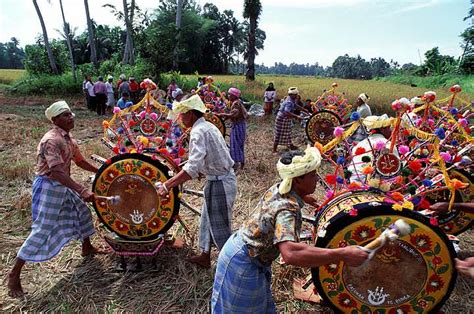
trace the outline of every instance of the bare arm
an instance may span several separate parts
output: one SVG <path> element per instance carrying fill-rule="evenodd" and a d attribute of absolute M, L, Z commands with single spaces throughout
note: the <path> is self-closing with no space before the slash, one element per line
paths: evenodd
<path fill-rule="evenodd" d="M 165 182 L 164 183 L 162 187 L 159 187 L 157 191 L 160 197 L 165 197 L 172 188 L 192 179 L 186 171 L 182 170 L 178 173 L 178 174 Z"/>
<path fill-rule="evenodd" d="M 368 257 L 367 253 L 353 246 L 343 248 L 329 249 L 315 247 L 302 243 L 298 243 L 290 241 L 286 241 L 277 244 L 279 250 L 285 262 L 291 265 L 303 267 L 317 267 L 328 264 L 343 261 L 352 266 L 357 266 L 363 263 Z"/>
<path fill-rule="evenodd" d="M 472 202 L 465 202 L 463 203 L 454 203 L 452 209 L 453 210 L 461 210 L 465 212 L 474 213 L 474 203 Z M 430 209 L 439 213 L 445 213 L 447 212 L 449 207 L 449 203 L 447 202 L 440 202 L 432 205 L 431 205 Z"/>
<path fill-rule="evenodd" d="M 91 192 L 89 192 L 87 188 L 81 185 L 76 182 L 58 165 L 51 168 L 51 173 L 50 178 L 57 181 L 61 184 L 75 191 L 86 201 L 91 202 L 95 200 L 95 195 Z"/>
<path fill-rule="evenodd" d="M 95 173 L 99 172 L 98 171 L 98 168 L 87 161 L 88 160 L 83 159 L 75 164 L 84 170 L 89 171 Z"/>

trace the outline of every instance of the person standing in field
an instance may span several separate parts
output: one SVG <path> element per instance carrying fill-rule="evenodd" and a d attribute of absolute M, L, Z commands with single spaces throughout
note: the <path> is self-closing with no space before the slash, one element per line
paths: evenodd
<path fill-rule="evenodd" d="M 123 79 L 120 84 L 118 88 L 118 93 L 119 95 L 123 95 L 123 93 L 128 93 L 126 94 L 130 95 L 130 88 L 129 83 L 125 78 L 125 76 L 123 76 Z"/>
<path fill-rule="evenodd" d="M 129 79 L 129 83 L 130 97 L 132 101 L 134 104 L 138 103 L 139 99 L 139 91 L 140 87 L 139 85 L 136 81 L 134 77 L 130 77 Z"/>
<path fill-rule="evenodd" d="M 270 115 L 272 114 L 273 110 L 274 103 L 276 98 L 276 90 L 275 90 L 273 82 L 270 82 L 267 87 L 264 94 L 264 108 L 265 116 Z"/>
<path fill-rule="evenodd" d="M 248 114 L 240 99 L 241 91 L 238 89 L 233 87 L 228 90 L 228 95 L 229 99 L 232 103 L 231 108 L 229 113 L 217 113 L 216 115 L 232 121 L 232 127 L 230 137 L 230 154 L 234 162 L 234 170 L 243 169 L 245 164 L 245 152 L 244 147 L 246 136 L 246 128 L 247 124 L 246 121 L 248 118 Z"/>
<path fill-rule="evenodd" d="M 113 84 L 113 77 L 109 75 L 108 78 L 107 82 L 105 83 L 107 91 L 107 112 L 112 112 L 112 110 L 115 105 L 114 89 Z"/>
<path fill-rule="evenodd" d="M 105 115 L 106 106 L 107 100 L 107 89 L 102 76 L 98 76 L 98 80 L 94 85 L 94 92 L 96 96 L 96 109 L 97 115 Z"/>
<path fill-rule="evenodd" d="M 87 108 L 90 109 L 89 96 L 86 86 L 88 79 L 88 75 L 85 75 L 84 77 L 84 81 L 82 83 L 82 89 L 83 93 L 86 103 Z"/>
<path fill-rule="evenodd" d="M 93 83 L 90 75 L 87 76 L 87 81 L 85 85 L 88 95 L 88 109 L 92 111 L 95 111 L 96 109 L 96 96 L 94 90 L 94 83 Z"/>
<path fill-rule="evenodd" d="M 275 126 L 273 152 L 275 154 L 277 154 L 277 149 L 278 145 L 283 145 L 287 146 L 291 150 L 297 149 L 292 142 L 292 119 L 300 119 L 302 118 L 294 113 L 296 106 L 297 97 L 299 93 L 297 87 L 290 87 L 288 91 L 288 97 L 281 103 L 275 122 Z"/>
<path fill-rule="evenodd" d="M 217 127 L 204 119 L 204 113 L 208 110 L 199 96 L 195 95 L 183 101 L 173 103 L 173 115 L 179 115 L 182 122 L 187 128 L 191 128 L 189 143 L 189 153 L 188 160 L 179 173 L 162 184 L 157 190 L 159 197 L 166 197 L 171 189 L 189 180 L 198 178 L 201 174 L 206 176 L 207 180 L 204 190 L 204 201 L 201 214 L 199 233 L 199 246 L 202 254 L 189 257 L 188 261 L 210 269 L 210 254 L 212 242 L 220 250 L 231 234 L 232 230 L 232 211 L 237 191 L 237 182 L 233 167 L 234 163 L 229 153 L 225 140 Z"/>
<path fill-rule="evenodd" d="M 14 266 L 8 275 L 8 294 L 12 297 L 21 297 L 24 293 L 21 285 L 20 276 L 22 268 L 26 262 L 41 262 L 49 260 L 56 256 L 67 243 L 74 239 L 82 240 L 82 257 L 102 252 L 96 249 L 90 242 L 90 238 L 95 232 L 90 211 L 85 202 L 95 202 L 95 196 L 89 189 L 75 182 L 70 175 L 71 161 L 84 170 L 96 173 L 98 169 L 87 161 L 81 154 L 77 143 L 70 133 L 74 126 L 74 115 L 65 101 L 59 101 L 54 103 L 46 109 L 45 115 L 55 125 L 42 137 L 37 150 L 36 177 L 33 183 L 32 204 L 32 217 L 33 221 L 31 232 L 19 250 Z"/>

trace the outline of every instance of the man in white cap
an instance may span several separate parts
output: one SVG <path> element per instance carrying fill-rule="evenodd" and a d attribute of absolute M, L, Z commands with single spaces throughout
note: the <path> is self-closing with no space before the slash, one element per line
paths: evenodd
<path fill-rule="evenodd" d="M 300 151 L 291 151 L 284 153 L 277 165 L 278 171 L 282 181 L 274 185 L 264 193 L 254 212 L 253 217 L 246 222 L 240 229 L 230 237 L 219 255 L 214 282 L 211 303 L 211 313 L 275 313 L 276 311 L 271 291 L 271 264 L 280 254 L 287 264 L 303 267 L 318 267 L 324 265 L 343 261 L 350 266 L 356 266 L 362 264 L 367 258 L 369 254 L 354 246 L 332 249 L 319 248 L 299 242 L 302 221 L 301 210 L 305 203 L 315 206 L 315 201 L 312 195 L 316 187 L 318 178 L 316 173 L 321 161 L 321 155 L 315 147 L 308 147 L 304 153 Z"/>
<path fill-rule="evenodd" d="M 178 114 L 186 127 L 192 128 L 190 133 L 188 161 L 177 175 L 163 183 L 158 189 L 158 194 L 162 197 L 166 197 L 169 190 L 189 180 L 198 178 L 200 174 L 205 175 L 207 180 L 204 190 L 204 196 L 205 200 L 202 209 L 199 233 L 199 245 L 202 253 L 187 260 L 206 268 L 210 268 L 210 257 L 211 241 L 220 250 L 231 234 L 232 209 L 237 191 L 236 177 L 233 168 L 234 163 L 229 153 L 225 140 L 217 127 L 205 120 L 203 116 L 207 109 L 199 96 L 195 95 L 183 101 L 173 103 L 173 113 Z"/>
<path fill-rule="evenodd" d="M 91 202 L 95 201 L 95 195 L 87 188 L 74 181 L 70 175 L 71 160 L 75 162 L 80 168 L 94 173 L 98 171 L 97 167 L 86 161 L 80 152 L 77 142 L 73 139 L 69 132 L 74 128 L 74 115 L 65 101 L 59 101 L 54 103 L 46 109 L 45 115 L 55 125 L 43 137 L 38 145 L 37 154 L 36 177 L 33 183 L 32 204 L 32 217 L 33 223 L 31 232 L 19 250 L 15 264 L 8 276 L 8 294 L 13 297 L 19 297 L 24 294 L 20 280 L 21 270 L 26 261 L 31 262 L 40 262 L 49 260 L 58 254 L 65 245 L 73 239 L 82 240 L 82 255 L 85 256 L 100 252 L 92 246 L 89 237 L 95 233 L 89 209 L 84 202 Z"/>
<path fill-rule="evenodd" d="M 355 104 L 357 112 L 358 112 L 361 118 L 365 118 L 372 115 L 372 113 L 369 105 L 368 104 L 369 99 L 370 99 L 368 95 L 364 93 L 361 93 L 358 97 Z"/>
<path fill-rule="evenodd" d="M 303 118 L 294 113 L 295 109 L 297 105 L 297 97 L 299 93 L 297 87 L 290 87 L 288 91 L 288 96 L 280 106 L 275 122 L 274 142 L 273 147 L 273 153 L 276 154 L 278 145 L 284 145 L 291 149 L 296 149 L 292 142 L 292 119 L 301 119 Z"/>

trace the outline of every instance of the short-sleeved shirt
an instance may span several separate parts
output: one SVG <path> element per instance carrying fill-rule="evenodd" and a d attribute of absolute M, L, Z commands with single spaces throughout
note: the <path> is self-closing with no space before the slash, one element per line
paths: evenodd
<path fill-rule="evenodd" d="M 365 103 L 359 106 L 358 105 L 357 111 L 359 114 L 361 118 L 365 118 L 372 115 L 370 107 L 366 104 Z"/>
<path fill-rule="evenodd" d="M 105 83 L 106 89 L 108 94 L 113 94 L 114 90 L 113 89 L 113 84 L 109 82 L 107 82 Z"/>
<path fill-rule="evenodd" d="M 65 173 L 70 174 L 71 161 L 79 162 L 85 159 L 80 152 L 78 145 L 75 139 L 73 139 L 71 135 L 62 129 L 56 126 L 55 126 L 45 134 L 38 145 L 37 150 L 37 154 L 36 175 L 50 175 L 50 169 L 60 164 Z"/>
<path fill-rule="evenodd" d="M 248 118 L 248 114 L 245 108 L 240 100 L 236 100 L 232 103 L 230 111 L 237 111 L 238 113 L 239 114 L 235 117 L 230 118 L 231 121 L 235 123 L 240 121 L 245 120 Z"/>
<path fill-rule="evenodd" d="M 294 112 L 296 103 L 290 98 L 292 97 L 287 97 L 281 104 L 278 112 L 278 116 L 284 115 L 284 114 L 288 112 L 292 113 Z"/>
<path fill-rule="evenodd" d="M 198 177 L 199 173 L 210 176 L 220 176 L 228 174 L 231 170 L 234 164 L 225 141 L 222 135 L 216 126 L 201 117 L 194 124 L 190 133 L 188 161 L 183 167 L 183 169 L 190 177 L 194 179 Z"/>
<path fill-rule="evenodd" d="M 105 83 L 101 81 L 97 81 L 94 85 L 94 92 L 96 95 L 99 94 L 107 94 L 107 89 Z"/>
<path fill-rule="evenodd" d="M 285 195 L 281 195 L 278 190 L 279 184 L 276 184 L 267 190 L 257 205 L 251 219 L 246 222 L 239 230 L 244 242 L 246 243 L 250 256 L 255 258 L 265 265 L 268 265 L 280 255 L 277 245 L 279 243 L 289 241 L 298 242 L 300 234 L 302 222 L 301 208 L 305 205 L 302 199 L 293 191 Z"/>
<path fill-rule="evenodd" d="M 85 86 L 88 92 L 89 96 L 94 97 L 96 96 L 94 90 L 94 84 L 89 81 L 87 81 Z"/>

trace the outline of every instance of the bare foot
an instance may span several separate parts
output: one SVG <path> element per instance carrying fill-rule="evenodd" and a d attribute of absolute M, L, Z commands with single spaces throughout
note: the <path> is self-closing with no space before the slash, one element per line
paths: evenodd
<path fill-rule="evenodd" d="M 19 298 L 23 297 L 25 293 L 24 292 L 22 288 L 20 278 L 18 273 L 18 275 L 11 272 L 8 275 L 8 281 L 7 285 L 8 289 L 8 295 L 13 298 Z"/>
<path fill-rule="evenodd" d="M 186 260 L 190 262 L 198 265 L 204 268 L 210 269 L 209 268 L 211 267 L 210 260 L 210 256 L 207 254 L 202 254 L 200 255 L 195 255 L 187 258 Z"/>

